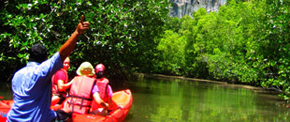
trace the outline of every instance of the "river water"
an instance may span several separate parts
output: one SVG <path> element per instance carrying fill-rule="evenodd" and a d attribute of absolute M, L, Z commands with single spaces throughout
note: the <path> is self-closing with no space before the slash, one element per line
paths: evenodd
<path fill-rule="evenodd" d="M 133 97 L 133 104 L 130 111 L 125 120 L 127 122 L 290 122 L 289 108 L 283 106 L 284 102 L 275 95 L 267 93 L 254 92 L 253 90 L 238 87 L 234 87 L 231 85 L 223 85 L 210 82 L 205 82 L 189 81 L 177 79 L 138 79 L 132 80 L 121 86 L 119 85 L 112 85 L 114 91 L 128 88 L 132 91 Z M 1 85 L 0 95 L 8 99 L 12 99 L 12 93 L 9 87 Z"/>
<path fill-rule="evenodd" d="M 169 80 L 171 79 L 138 79 L 140 80 L 135 80 L 128 83 L 133 95 L 133 104 L 129 114 L 126 119 L 127 122 L 248 122 L 289 122 L 290 118 L 289 111 L 290 109 L 282 106 L 283 101 L 277 97 L 277 95 L 253 92 L 252 90 L 248 89 L 218 84 L 206 82 L 187 81 L 176 79 Z"/>

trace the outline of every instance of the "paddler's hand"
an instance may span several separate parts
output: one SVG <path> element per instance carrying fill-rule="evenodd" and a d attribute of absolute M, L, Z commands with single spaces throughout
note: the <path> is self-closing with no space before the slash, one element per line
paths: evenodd
<path fill-rule="evenodd" d="M 89 27 L 90 23 L 88 22 L 83 22 L 84 18 L 84 15 L 82 15 L 81 18 L 81 20 L 77 27 L 75 33 L 76 31 L 78 35 L 84 34 L 83 33 L 84 31 L 88 29 L 89 29 Z"/>

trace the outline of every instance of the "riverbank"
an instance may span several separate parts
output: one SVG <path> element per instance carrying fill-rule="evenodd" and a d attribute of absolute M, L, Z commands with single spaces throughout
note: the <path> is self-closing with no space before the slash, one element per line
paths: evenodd
<path fill-rule="evenodd" d="M 138 73 L 134 73 L 134 76 L 137 78 L 146 78 L 163 79 L 167 80 L 170 79 L 179 79 L 192 82 L 206 82 L 211 83 L 218 84 L 221 86 L 230 88 L 235 89 L 240 89 L 240 88 L 244 89 L 248 89 L 255 93 L 262 94 L 260 95 L 266 96 L 266 97 L 279 102 L 275 103 L 278 106 L 276 107 L 290 108 L 290 103 L 286 103 L 288 102 L 282 98 L 278 96 L 280 92 L 279 92 L 275 90 L 269 89 L 265 89 L 261 87 L 252 86 L 248 85 L 240 84 L 231 84 L 226 82 L 211 80 L 200 79 L 194 78 L 189 78 L 181 76 L 171 76 L 160 74 L 152 74 Z"/>
<path fill-rule="evenodd" d="M 247 85 L 241 84 L 230 84 L 226 82 L 210 80 L 200 79 L 195 78 L 191 78 L 180 76 L 171 76 L 159 74 L 152 74 L 138 73 L 134 73 L 135 76 L 139 78 L 149 78 L 166 79 L 179 79 L 188 81 L 203 82 L 213 83 L 218 84 L 222 86 L 234 88 L 242 88 L 251 90 L 253 92 L 266 94 L 277 95 L 279 94 L 279 92 L 275 90 L 270 89 L 266 89 L 259 87 Z"/>

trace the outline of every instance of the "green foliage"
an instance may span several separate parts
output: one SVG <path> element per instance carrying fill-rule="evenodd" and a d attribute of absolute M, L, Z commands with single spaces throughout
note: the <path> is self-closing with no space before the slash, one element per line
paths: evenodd
<path fill-rule="evenodd" d="M 164 38 L 161 39 L 157 48 L 158 51 L 160 51 L 160 59 L 158 63 L 157 64 L 157 69 L 162 71 L 164 73 L 168 72 L 168 74 L 181 74 L 180 71 L 183 68 L 184 64 L 184 50 L 185 40 L 176 33 L 173 32 L 169 30 L 167 31 L 165 31 Z"/>
<path fill-rule="evenodd" d="M 287 100 L 290 96 L 289 88 L 290 90 L 290 54 L 289 52 L 290 46 L 289 42 L 290 38 L 289 29 L 290 31 L 289 17 L 290 19 L 289 8 L 290 2 L 277 0 L 253 0 L 247 1 L 229 0 L 225 6 L 221 6 L 218 13 L 213 12 L 207 13 L 205 9 L 201 8 L 193 14 L 193 19 L 186 16 L 181 19 L 179 23 L 174 23 L 176 28 L 167 28 L 166 34 L 162 37 L 158 47 L 163 47 L 170 44 L 172 45 L 180 42 L 184 42 L 184 48 L 178 48 L 177 52 L 179 61 L 173 61 L 173 55 L 171 51 L 162 51 L 163 57 L 157 65 L 171 63 L 165 66 L 173 66 L 173 64 L 182 68 L 183 73 L 181 74 L 173 68 L 159 68 L 158 72 L 168 72 L 175 73 L 175 75 L 183 75 L 207 79 L 214 79 L 226 81 L 232 83 L 244 83 L 274 89 L 281 91 L 281 96 Z M 177 42 L 172 42 L 173 39 Z M 168 41 L 166 43 L 161 41 Z"/>
<path fill-rule="evenodd" d="M 63 43 L 68 39 L 70 35 L 75 29 L 81 15 L 85 15 L 85 19 L 91 23 L 90 30 L 86 31 L 84 35 L 80 37 L 76 48 L 71 56 L 72 69 L 76 69 L 82 61 L 88 61 L 95 65 L 98 63 L 104 63 L 107 67 L 107 72 L 114 80 L 123 79 L 128 75 L 123 75 L 135 70 L 147 71 L 149 62 L 147 61 L 154 56 L 152 52 L 157 46 L 153 39 L 162 33 L 163 25 L 167 20 L 168 4 L 160 0 L 147 1 L 121 0 L 116 1 L 112 0 L 102 0 L 92 1 L 88 0 L 66 1 L 62 0 L 54 1 L 40 1 L 34 0 L 32 1 L 4 1 L 1 5 L 0 18 L 1 28 L 0 32 L 1 56 L 1 66 L 5 66 L 0 71 L 5 77 L 0 81 L 6 81 L 10 79 L 10 75 L 25 64 L 27 60 L 27 51 L 34 43 L 41 43 L 46 45 L 51 55 L 56 52 Z"/>
<path fill-rule="evenodd" d="M 271 1 L 268 1 L 269 6 L 267 8 L 267 13 L 262 16 L 263 23 L 259 26 L 264 29 L 261 32 L 259 43 L 259 50 L 257 50 L 257 54 L 263 54 L 264 58 L 268 60 L 264 62 L 266 63 L 261 64 L 267 71 L 267 73 L 272 74 L 268 77 L 268 81 L 262 82 L 264 86 L 272 87 L 282 91 L 283 97 L 288 100 L 290 95 L 289 91 L 290 85 L 289 79 L 290 77 L 289 72 L 290 74 L 289 60 L 290 56 L 289 49 L 290 45 L 289 44 L 290 35 L 288 31 L 289 31 L 290 27 L 289 25 L 290 9 L 289 10 L 290 1 L 284 1 L 275 0 Z"/>

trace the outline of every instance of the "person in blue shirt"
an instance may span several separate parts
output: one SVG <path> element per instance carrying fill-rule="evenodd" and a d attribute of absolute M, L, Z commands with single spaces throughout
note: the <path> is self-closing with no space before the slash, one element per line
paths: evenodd
<path fill-rule="evenodd" d="M 13 105 L 7 116 L 7 122 L 13 122 L 15 121 L 20 122 L 25 122 L 29 121 L 34 122 L 49 122 L 57 120 L 62 120 L 67 119 L 67 113 L 61 110 L 55 111 L 50 109 L 52 93 L 52 84 L 50 79 L 54 73 L 63 67 L 63 62 L 67 56 L 68 57 L 75 47 L 78 38 L 85 30 L 89 29 L 90 22 L 83 22 L 84 16 L 82 16 L 81 21 L 77 26 L 76 30 L 72 34 L 68 40 L 62 45 L 58 52 L 55 53 L 51 58 L 47 59 L 48 55 L 48 51 L 44 45 L 38 44 L 32 46 L 29 52 L 29 61 L 26 66 L 19 70 L 15 73 L 12 79 L 12 87 L 14 104 Z"/>

